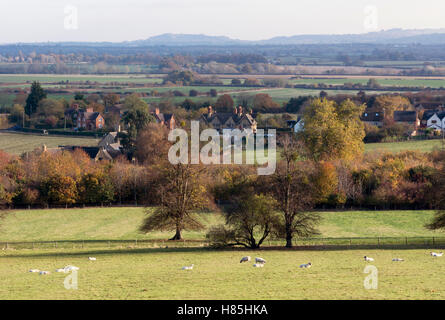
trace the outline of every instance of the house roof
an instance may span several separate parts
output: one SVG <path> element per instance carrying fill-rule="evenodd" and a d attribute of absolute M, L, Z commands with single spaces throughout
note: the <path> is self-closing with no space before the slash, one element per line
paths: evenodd
<path fill-rule="evenodd" d="M 366 112 L 362 114 L 361 120 L 363 121 L 374 122 L 378 122 L 383 121 L 384 117 L 384 113 L 382 112 Z"/>
<path fill-rule="evenodd" d="M 96 120 L 101 114 L 98 112 L 82 112 L 83 115 L 86 120 Z"/>
<path fill-rule="evenodd" d="M 413 122 L 417 121 L 417 112 L 415 111 L 395 111 L 394 114 L 394 121 L 399 122 Z"/>
<path fill-rule="evenodd" d="M 241 116 L 237 115 L 239 114 L 229 113 L 212 113 L 211 115 L 207 114 L 202 116 L 208 123 L 212 122 L 216 117 L 222 124 L 226 123 L 229 119 L 233 120 L 236 125 L 244 119 L 247 119 L 250 124 L 253 124 L 255 121 L 252 116 L 252 115 L 248 114 L 244 114 Z"/>

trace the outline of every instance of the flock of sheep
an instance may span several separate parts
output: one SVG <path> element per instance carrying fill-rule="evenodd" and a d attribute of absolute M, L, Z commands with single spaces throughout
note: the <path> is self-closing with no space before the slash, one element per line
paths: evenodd
<path fill-rule="evenodd" d="M 79 269 L 78 267 L 70 265 L 69 265 L 62 268 L 56 269 L 55 272 L 60 273 L 68 273 L 74 271 L 78 271 Z M 52 272 L 46 271 L 41 270 L 37 269 L 30 269 L 29 272 L 34 273 L 38 273 L 41 275 L 48 275 Z M 95 261 L 98 260 L 94 257 L 89 257 L 88 259 L 91 261 Z"/>
<path fill-rule="evenodd" d="M 253 264 L 253 267 L 260 268 L 264 267 L 266 260 L 262 258 L 258 257 L 256 258 L 255 259 L 255 264 Z M 241 258 L 240 263 L 250 262 L 252 257 L 248 256 L 244 256 L 246 257 Z M 434 257 L 442 257 L 443 253 L 443 252 L 438 253 L 434 252 L 431 252 L 430 255 Z M 305 264 L 302 264 L 298 267 L 303 268 L 309 268 L 313 265 L 309 262 Z M 185 266 L 181 269 L 183 270 L 193 270 L 194 265 L 193 264 L 190 266 Z M 373 258 L 366 256 L 364 256 L 364 260 L 368 262 L 373 262 L 374 260 Z M 405 260 L 401 258 L 394 258 L 391 260 L 395 262 L 397 261 L 400 262 Z"/>
<path fill-rule="evenodd" d="M 62 268 L 56 269 L 55 273 L 56 272 L 61 273 L 66 273 L 79 270 L 79 268 L 71 265 L 69 265 Z M 266 264 L 266 260 L 257 256 L 255 259 L 255 263 L 252 267 L 261 268 Z M 34 273 L 38 273 L 41 275 L 47 275 L 51 273 L 48 271 L 43 271 L 36 269 L 30 269 L 29 272 Z M 246 256 L 241 258 L 240 263 L 250 262 L 252 257 Z M 434 252 L 430 252 L 430 255 L 434 257 L 443 257 L 443 252 L 438 253 Z M 309 268 L 313 265 L 309 261 L 308 263 L 299 265 L 300 268 Z M 182 267 L 182 270 L 193 270 L 194 264 Z M 364 255 L 364 260 L 368 262 L 372 262 L 375 260 L 372 258 Z M 400 258 L 393 258 L 392 261 L 404 261 L 404 259 Z M 87 258 L 91 261 L 95 261 L 98 260 L 94 257 Z"/>

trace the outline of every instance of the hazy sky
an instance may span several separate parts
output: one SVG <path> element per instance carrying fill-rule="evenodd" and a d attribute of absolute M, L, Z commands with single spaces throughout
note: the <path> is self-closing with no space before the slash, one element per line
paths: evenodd
<path fill-rule="evenodd" d="M 195 33 L 213 35 L 224 35 L 234 38 L 248 40 L 257 40 L 284 35 L 323 33 L 362 33 L 373 30 L 365 29 L 365 22 L 370 13 L 365 12 L 366 6 L 374 6 L 378 13 L 378 30 L 394 28 L 445 28 L 445 2 L 441 0 L 424 0 L 420 1 L 406 0 L 238 0 L 67 0 L 0 0 L 0 43 L 58 41 L 118 41 L 144 39 L 154 35 L 165 33 Z M 77 9 L 77 26 L 75 15 Z"/>

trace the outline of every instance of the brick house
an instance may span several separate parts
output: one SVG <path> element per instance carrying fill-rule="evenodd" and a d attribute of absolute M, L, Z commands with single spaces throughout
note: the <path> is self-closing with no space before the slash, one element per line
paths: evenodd
<path fill-rule="evenodd" d="M 160 123 L 167 127 L 170 130 L 172 130 L 176 128 L 176 122 L 175 118 L 173 114 L 168 114 L 160 113 L 159 108 L 156 108 L 154 113 L 151 114 L 155 117 L 157 123 Z"/>
<path fill-rule="evenodd" d="M 96 130 L 104 128 L 105 124 L 105 121 L 102 115 L 98 112 L 94 112 L 92 108 L 89 108 L 85 110 L 87 111 L 77 111 L 76 116 L 76 128 L 78 129 L 82 128 L 88 130 Z"/>

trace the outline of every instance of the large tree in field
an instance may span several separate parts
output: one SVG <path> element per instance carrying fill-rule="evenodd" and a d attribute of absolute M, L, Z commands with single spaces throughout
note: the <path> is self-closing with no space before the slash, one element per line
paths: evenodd
<path fill-rule="evenodd" d="M 315 161 L 325 160 L 344 159 L 351 160 L 364 152 L 364 145 L 363 141 L 365 134 L 363 122 L 359 119 L 365 106 L 357 106 L 349 99 L 344 101 L 340 104 L 326 99 L 315 99 L 305 110 L 303 116 L 304 126 L 300 134 L 308 151 L 307 155 Z"/>
<path fill-rule="evenodd" d="M 180 164 L 174 165 L 167 163 L 158 169 L 154 168 L 152 170 L 156 176 L 153 182 L 156 186 L 156 190 L 159 202 L 154 212 L 151 208 L 147 209 L 147 215 L 140 229 L 144 232 L 149 232 L 157 230 L 175 231 L 175 235 L 169 240 L 182 240 L 182 230 L 202 230 L 204 227 L 194 214 L 194 212 L 203 209 L 210 203 L 209 198 L 204 180 L 204 167 L 197 165 L 188 165 Z"/>
<path fill-rule="evenodd" d="M 276 202 L 272 197 L 265 195 L 257 195 L 250 193 L 238 198 L 225 212 L 226 226 L 217 226 L 211 229 L 207 235 L 212 245 L 220 247 L 225 246 L 231 246 L 240 245 L 247 248 L 256 249 L 260 247 L 263 243 L 276 229 L 280 223 L 279 216 L 276 211 Z"/>
<path fill-rule="evenodd" d="M 218 112 L 224 112 L 228 113 L 233 112 L 234 104 L 234 102 L 231 96 L 227 94 L 223 94 L 225 95 L 221 95 L 217 100 L 215 104 L 215 107 Z"/>
<path fill-rule="evenodd" d="M 37 108 L 38 107 L 41 100 L 46 99 L 47 95 L 43 88 L 41 86 L 39 82 L 35 81 L 34 80 L 31 87 L 31 91 L 27 98 L 25 107 L 25 111 L 28 116 L 30 116 L 34 113 L 36 112 Z"/>
<path fill-rule="evenodd" d="M 301 142 L 297 141 L 293 136 L 283 136 L 279 143 L 283 148 L 281 157 L 282 159 L 277 165 L 277 169 L 273 175 L 260 177 L 260 184 L 264 191 L 271 195 L 276 201 L 278 209 L 281 213 L 283 218 L 280 227 L 277 231 L 279 237 L 286 239 L 286 247 L 292 247 L 292 241 L 295 236 L 304 237 L 318 234 L 316 227 L 320 220 L 319 215 L 309 211 L 313 208 L 314 202 L 314 193 L 313 186 L 310 181 L 311 164 L 300 158 L 302 153 L 302 147 Z"/>

